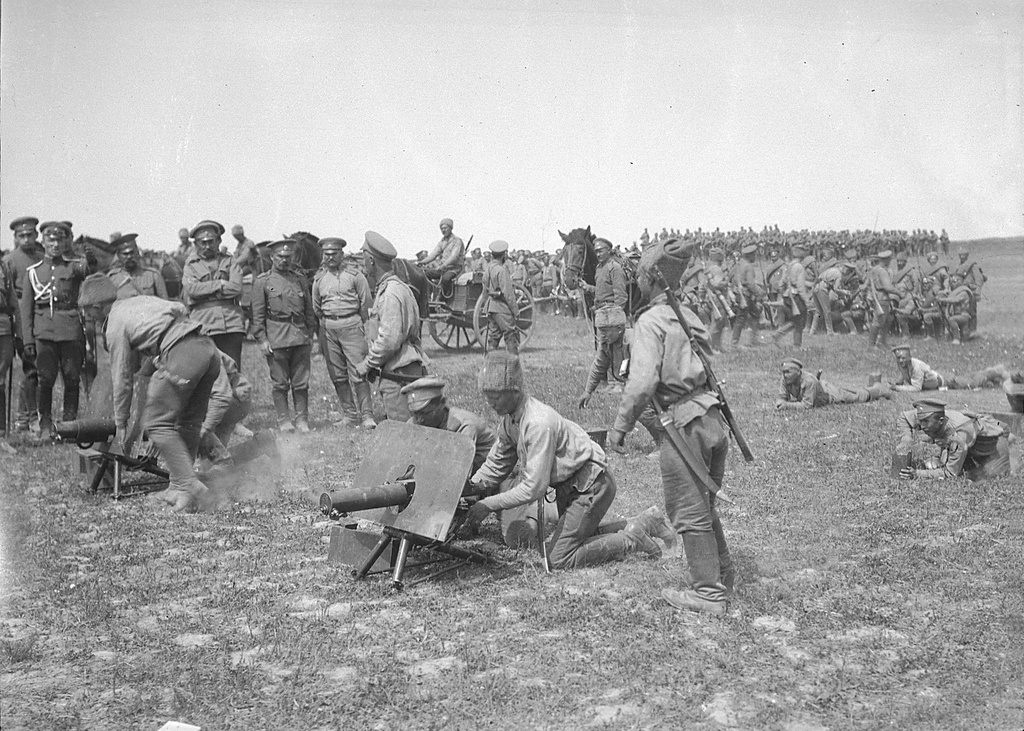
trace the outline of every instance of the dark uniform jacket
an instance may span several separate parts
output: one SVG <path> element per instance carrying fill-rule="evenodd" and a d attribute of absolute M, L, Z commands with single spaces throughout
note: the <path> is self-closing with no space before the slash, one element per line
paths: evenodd
<path fill-rule="evenodd" d="M 183 300 L 189 310 L 190 319 L 203 324 L 205 334 L 214 335 L 245 332 L 244 314 L 239 302 L 242 289 L 242 271 L 237 261 L 230 255 L 220 255 L 207 261 L 193 251 L 185 263 L 182 276 Z"/>
<path fill-rule="evenodd" d="M 259 342 L 268 341 L 273 349 L 303 345 L 310 343 L 316 324 L 309 288 L 303 276 L 292 272 L 284 274 L 274 271 L 256 277 L 253 292 L 253 335 Z"/>
<path fill-rule="evenodd" d="M 77 307 L 80 285 L 88 274 L 88 266 L 84 260 L 74 259 L 66 261 L 60 256 L 53 259 L 46 258 L 27 268 L 22 284 L 20 308 L 22 333 L 25 343 L 30 344 L 38 340 L 61 342 L 84 340 L 84 335 Z"/>

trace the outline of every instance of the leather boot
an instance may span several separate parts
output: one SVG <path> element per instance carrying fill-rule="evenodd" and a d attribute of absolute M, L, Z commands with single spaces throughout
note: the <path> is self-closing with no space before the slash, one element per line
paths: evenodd
<path fill-rule="evenodd" d="M 652 506 L 627 521 L 627 528 L 634 524 L 639 526 L 647 535 L 660 540 L 664 543 L 667 549 L 673 548 L 676 542 L 676 533 L 658 507 Z"/>
<path fill-rule="evenodd" d="M 662 590 L 662 597 L 670 604 L 678 609 L 724 616 L 727 610 L 726 587 L 722 582 L 718 542 L 715 532 L 688 532 L 683 534 L 683 545 L 688 564 L 692 584 L 691 588 L 680 591 L 672 589 Z"/>
<path fill-rule="evenodd" d="M 372 398 L 370 384 L 364 381 L 356 383 L 354 387 L 355 397 L 355 406 L 360 418 L 362 428 L 375 429 L 376 423 L 373 417 Z"/>
<path fill-rule="evenodd" d="M 273 391 L 272 396 L 277 416 L 279 430 L 283 432 L 293 432 L 295 428 L 290 418 L 288 404 L 288 397 L 286 392 Z"/>
<path fill-rule="evenodd" d="M 353 398 L 352 390 L 348 382 L 337 382 L 333 384 L 339 400 L 342 414 L 342 420 L 339 420 L 346 426 L 353 427 L 357 426 L 359 422 L 355 402 Z M 360 384 L 368 389 L 369 385 L 364 382 Z"/>
<path fill-rule="evenodd" d="M 893 398 L 891 390 L 886 384 L 876 383 L 867 387 L 868 401 Z"/>
<path fill-rule="evenodd" d="M 718 550 L 721 578 L 722 583 L 726 588 L 726 593 L 727 597 L 733 596 L 735 581 L 735 566 L 730 554 L 724 533 L 720 518 L 716 515 L 713 520 L 712 526 L 715 537 Z"/>
<path fill-rule="evenodd" d="M 295 427 L 301 433 L 310 433 L 310 428 L 308 418 L 308 390 L 293 391 L 293 396 L 296 414 Z"/>
<path fill-rule="evenodd" d="M 631 550 L 641 552 L 653 558 L 657 559 L 661 557 L 662 553 L 661 549 L 648 533 L 643 526 L 635 520 L 630 520 L 622 531 L 622 534 L 628 538 Z"/>

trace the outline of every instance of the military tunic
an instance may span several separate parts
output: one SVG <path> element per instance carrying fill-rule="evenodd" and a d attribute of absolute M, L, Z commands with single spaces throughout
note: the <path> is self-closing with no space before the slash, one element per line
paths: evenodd
<path fill-rule="evenodd" d="M 498 347 L 503 338 L 507 352 L 518 354 L 519 334 L 516 324 L 518 309 L 512 278 L 506 265 L 496 260 L 488 262 L 484 275 L 483 293 L 486 298 L 483 308 L 488 317 L 486 349 L 490 350 Z"/>
<path fill-rule="evenodd" d="M 16 315 L 18 308 L 13 285 L 10 274 L 5 266 L 0 261 L 0 416 L 0 440 L 6 436 L 7 422 L 7 413 L 6 408 L 8 372 L 12 365 L 15 352 L 15 334 L 18 321 Z"/>
<path fill-rule="evenodd" d="M 118 299 L 139 295 L 155 296 L 164 299 L 169 299 L 167 287 L 162 274 L 155 269 L 141 266 L 130 272 L 116 263 L 106 274 L 118 288 Z"/>
<path fill-rule="evenodd" d="M 777 408 L 780 403 L 798 403 L 805 409 L 818 408 L 835 404 L 843 404 L 864 403 L 879 397 L 879 391 L 872 392 L 866 388 L 853 389 L 843 388 L 821 382 L 818 378 L 806 372 L 802 372 L 800 380 L 793 384 L 788 384 L 783 380 L 776 400 Z"/>
<path fill-rule="evenodd" d="M 14 316 L 17 322 L 14 345 L 16 353 L 21 360 L 23 376 L 20 387 L 16 422 L 19 428 L 28 428 L 31 419 L 37 418 L 37 405 L 38 375 L 35 358 L 26 356 L 23 349 L 24 341 L 20 311 L 21 296 L 27 268 L 39 262 L 43 256 L 40 247 L 34 247 L 28 250 L 20 246 L 4 256 L 0 265 L 8 271 L 18 311 Z"/>
<path fill-rule="evenodd" d="M 280 393 L 289 391 L 302 392 L 308 390 L 312 336 L 316 326 L 311 297 L 308 292 L 306 281 L 302 275 L 290 272 L 283 274 L 273 270 L 256 278 L 253 290 L 253 335 L 259 343 L 268 343 L 274 352 L 267 355 L 273 390 Z"/>
<path fill-rule="evenodd" d="M 208 260 L 193 251 L 184 264 L 182 279 L 182 298 L 189 310 L 190 318 L 203 324 L 205 334 L 209 335 L 221 350 L 231 356 L 237 366 L 241 368 L 241 351 L 245 333 L 245 318 L 239 300 L 242 290 L 242 270 L 237 260 L 230 255 L 220 255 Z"/>
<path fill-rule="evenodd" d="M 425 375 L 427 360 L 420 347 L 420 320 L 417 302 L 410 287 L 392 272 L 387 272 L 378 283 L 370 315 L 376 326 L 376 333 L 369 345 L 365 362 L 368 368 L 406 375 Z M 401 391 L 402 385 L 383 377 L 378 380 L 378 389 L 384 401 L 387 418 L 406 422 L 410 417 L 407 398 Z"/>
<path fill-rule="evenodd" d="M 919 475 L 941 479 L 963 475 L 972 481 L 1010 474 L 1009 447 L 1005 428 L 996 420 L 985 414 L 964 413 L 946 408 L 946 423 L 941 433 L 936 437 L 930 437 L 920 427 L 916 410 L 903 411 L 899 420 L 901 439 L 896 451 L 904 453 L 911 453 L 915 441 L 936 444 L 943 452 L 942 464 L 936 469 L 917 470 Z"/>

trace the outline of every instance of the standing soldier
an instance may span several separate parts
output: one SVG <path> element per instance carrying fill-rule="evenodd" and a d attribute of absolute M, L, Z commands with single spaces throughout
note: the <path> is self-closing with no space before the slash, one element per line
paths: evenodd
<path fill-rule="evenodd" d="M 308 419 L 308 388 L 309 384 L 312 336 L 316 326 L 308 285 L 304 277 L 292 271 L 295 242 L 286 238 L 272 244 L 271 271 L 257 277 L 253 292 L 253 333 L 267 358 L 272 386 L 272 394 L 280 431 L 308 433 L 310 429 Z M 295 414 L 294 425 L 289 414 L 288 395 L 291 390 Z"/>
<path fill-rule="evenodd" d="M 706 269 L 705 276 L 706 295 L 709 302 L 710 324 L 710 340 L 712 351 L 717 352 L 723 352 L 722 341 L 723 333 L 734 313 L 729 302 L 729 283 L 723 268 L 724 254 L 721 248 L 714 247 L 709 250 L 710 263 Z"/>
<path fill-rule="evenodd" d="M 16 302 L 20 305 L 27 269 L 41 260 L 42 250 L 38 243 L 37 219 L 33 217 L 23 217 L 13 221 L 10 226 L 14 234 L 15 248 L 10 254 L 6 255 L 0 265 L 7 270 Z M 19 322 L 15 332 L 14 348 L 22 364 L 23 379 L 19 390 L 18 409 L 14 427 L 16 431 L 38 431 L 37 395 L 38 385 L 38 375 L 35 355 L 31 352 L 25 353 L 24 324 Z M 15 313 L 14 318 L 20 321 L 20 313 Z"/>
<path fill-rule="evenodd" d="M 517 355 L 519 346 L 519 332 L 517 327 L 518 307 L 511 277 L 506 262 L 509 244 L 502 240 L 495 240 L 489 247 L 492 257 L 485 271 L 483 286 L 483 294 L 487 298 L 482 308 L 488 317 L 486 351 L 494 350 L 504 340 L 506 351 Z"/>
<path fill-rule="evenodd" d="M 887 348 L 888 335 L 893 321 L 893 300 L 899 301 L 900 291 L 893 285 L 889 270 L 889 266 L 892 255 L 891 250 L 886 249 L 875 255 L 876 262 L 872 267 L 868 276 L 868 281 L 874 316 L 868 335 L 869 345 Z"/>
<path fill-rule="evenodd" d="M 664 589 L 662 595 L 674 608 L 724 615 L 734 583 L 734 568 L 715 506 L 715 493 L 724 478 L 729 436 L 729 430 L 720 410 L 718 396 L 708 389 L 707 374 L 695 349 L 709 349 L 708 331 L 693 312 L 682 310 L 697 341 L 688 339 L 653 272 L 656 266 L 670 288 L 676 287 L 691 258 L 693 246 L 676 238 L 649 246 L 642 255 L 638 271 L 638 285 L 652 304 L 635 323 L 630 373 L 609 440 L 611 445 L 620 445 L 640 414 L 654 398 L 672 421 L 666 427 L 677 433 L 661 441 L 660 460 L 666 511 L 676 533 L 681 535 L 692 586 L 682 591 Z M 683 445 L 689 444 L 689 457 L 684 457 Z M 671 437 L 679 438 L 678 446 Z"/>
<path fill-rule="evenodd" d="M 244 315 L 239 300 L 242 290 L 242 271 L 237 261 L 230 254 L 221 254 L 220 247 L 225 228 L 216 221 L 204 220 L 195 226 L 189 234 L 195 245 L 184 266 L 183 279 L 184 302 L 189 309 L 190 318 L 202 324 L 205 332 L 216 344 L 219 349 L 229 355 L 241 371 L 241 354 L 245 333 Z"/>
<path fill-rule="evenodd" d="M 130 233 L 121 236 L 112 243 L 116 253 L 116 260 L 107 274 L 118 289 L 118 299 L 139 295 L 155 296 L 164 299 L 169 299 L 165 282 L 160 272 L 154 269 L 142 266 L 140 262 L 141 258 L 137 243 L 137 234 Z"/>
<path fill-rule="evenodd" d="M 465 245 L 461 238 L 453 234 L 453 221 L 449 218 L 443 218 L 439 225 L 442 235 L 441 239 L 427 256 L 419 262 L 428 278 L 443 286 L 448 285 L 461 273 L 465 258 Z"/>
<path fill-rule="evenodd" d="M 52 425 L 53 391 L 58 374 L 62 376 L 64 393 L 62 420 L 67 421 L 77 419 L 81 371 L 85 354 L 84 333 L 78 311 L 79 286 L 89 273 L 89 263 L 71 256 L 72 230 L 68 221 L 51 221 L 41 225 L 44 244 L 43 260 L 27 268 L 20 303 L 21 326 L 26 355 L 35 359 L 39 378 L 37 398 L 41 434 L 47 434 Z"/>
<path fill-rule="evenodd" d="M 581 287 L 594 294 L 594 322 L 598 338 L 598 348 L 589 372 L 585 388 L 579 399 L 578 406 L 583 408 L 601 383 L 608 385 L 620 382 L 620 370 L 624 356 L 624 337 L 627 320 L 624 308 L 627 302 L 626 281 L 621 265 L 611 256 L 613 246 L 606 239 L 597 238 L 593 244 L 597 259 L 594 285 L 581 283 Z"/>
<path fill-rule="evenodd" d="M 15 454 L 16 450 L 7 443 L 7 430 L 9 426 L 9 399 L 13 400 L 13 393 L 8 393 L 8 386 L 11 381 L 10 375 L 15 351 L 15 341 L 21 337 L 17 332 L 18 321 L 16 315 L 18 307 L 10 272 L 0 261 L 0 421 L 0 454 Z"/>
<path fill-rule="evenodd" d="M 367 356 L 367 348 L 364 325 L 369 316 L 371 298 L 368 284 L 364 275 L 357 269 L 342 266 L 346 242 L 339 238 L 320 239 L 323 267 L 314 279 L 312 287 L 312 303 L 314 314 L 321 324 L 320 341 L 328 372 L 340 403 L 344 421 L 349 426 L 361 426 L 371 429 L 376 426 L 372 412 L 372 397 L 369 383 L 357 374 L 355 366 Z"/>
<path fill-rule="evenodd" d="M 804 328 L 806 324 L 807 314 L 810 304 L 810 292 L 804 267 L 802 261 L 807 252 L 803 244 L 796 243 L 791 248 L 791 259 L 786 268 L 783 283 L 782 307 L 780 313 L 783 319 L 782 323 L 772 336 L 776 345 L 786 333 L 793 331 L 793 347 L 801 348 Z"/>
<path fill-rule="evenodd" d="M 363 261 L 368 280 L 375 283 L 375 296 L 370 315 L 376 326 L 376 335 L 372 337 L 366 357 L 355 366 L 358 377 L 365 378 L 371 370 L 379 372 L 378 388 L 383 400 L 387 418 L 398 421 L 408 421 L 410 417 L 406 395 L 401 393 L 401 388 L 408 383 L 407 376 L 426 376 L 426 358 L 421 348 L 419 308 L 413 290 L 393 272 L 393 262 L 398 254 L 391 242 L 374 231 L 367 231 L 364 238 Z"/>
<path fill-rule="evenodd" d="M 252 293 L 255 277 L 260 272 L 256 272 L 256 265 L 259 255 L 254 242 L 246 236 L 242 225 L 237 224 L 232 227 L 232 235 L 237 242 L 235 250 L 232 255 L 242 271 L 242 291 L 240 296 L 239 303 L 243 311 L 248 333 L 251 329 L 252 317 Z"/>
<path fill-rule="evenodd" d="M 786 262 L 780 255 L 779 246 L 772 244 L 769 250 L 769 264 L 764 273 L 764 282 L 772 325 L 777 327 L 781 322 L 780 313 L 783 284 L 785 280 Z"/>
<path fill-rule="evenodd" d="M 743 328 L 749 325 L 751 332 L 750 346 L 759 346 L 759 333 L 764 291 L 759 275 L 754 266 L 754 262 L 757 251 L 757 244 L 749 244 L 741 250 L 742 258 L 734 272 L 734 285 L 739 298 L 737 315 L 732 328 L 732 345 L 739 348 Z"/>
<path fill-rule="evenodd" d="M 546 298 L 551 297 L 553 298 L 541 308 L 545 311 L 552 311 L 558 315 L 560 311 L 560 301 L 556 295 L 558 289 L 561 281 L 561 271 L 554 257 L 547 253 L 544 258 L 546 259 L 542 277 L 542 282 L 541 295 Z"/>

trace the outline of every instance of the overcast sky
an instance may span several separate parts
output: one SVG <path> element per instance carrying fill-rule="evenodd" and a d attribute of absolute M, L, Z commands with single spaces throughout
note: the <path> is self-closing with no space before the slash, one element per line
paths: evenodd
<path fill-rule="evenodd" d="M 257 242 L 301 229 L 360 243 L 367 228 L 385 234 L 406 256 L 437 241 L 439 219 L 453 217 L 456 233 L 480 246 L 502 237 L 515 248 L 556 248 L 558 231 L 584 225 L 620 244 L 632 243 L 645 227 L 716 228 L 941 228 L 954 239 L 1024 234 L 1024 129 L 1021 106 L 1024 64 L 1024 2 L 849 0 L 842 2 L 563 2 L 252 0 L 2 0 L 2 154 L 0 200 L 4 222 L 22 215 L 73 220 L 77 233 L 138 232 L 144 248 L 172 248 L 177 230 L 207 218 L 244 226 Z"/>

